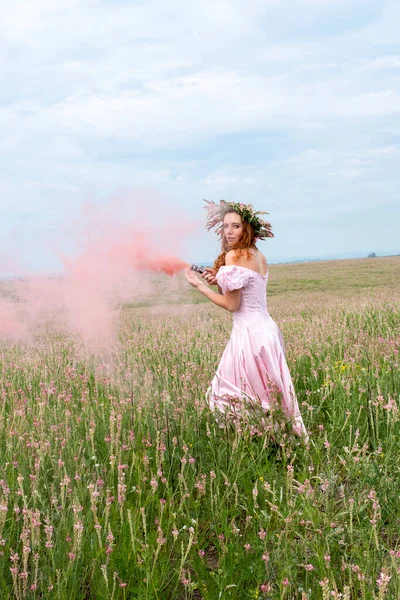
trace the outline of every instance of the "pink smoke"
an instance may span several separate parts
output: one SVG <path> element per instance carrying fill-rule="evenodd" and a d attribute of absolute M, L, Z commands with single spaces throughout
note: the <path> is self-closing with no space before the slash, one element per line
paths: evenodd
<path fill-rule="evenodd" d="M 87 202 L 78 216 L 45 240 L 48 250 L 58 257 L 64 270 L 58 277 L 33 277 L 13 282 L 13 292 L 19 300 L 19 304 L 0 297 L 0 338 L 22 339 L 47 323 L 79 335 L 86 342 L 111 344 L 116 337 L 116 329 L 123 304 L 149 295 L 154 290 L 147 274 L 151 272 L 159 272 L 161 277 L 177 274 L 188 265 L 177 256 L 183 255 L 185 243 L 195 224 L 147 192 L 114 199 L 101 207 Z M 75 247 L 75 251 L 67 254 L 60 243 L 65 238 Z M 167 279 L 163 285 L 168 286 Z"/>
<path fill-rule="evenodd" d="M 18 340 L 23 339 L 27 332 L 26 326 L 23 321 L 21 316 L 15 303 L 0 297 L 0 339 L 7 339 Z"/>

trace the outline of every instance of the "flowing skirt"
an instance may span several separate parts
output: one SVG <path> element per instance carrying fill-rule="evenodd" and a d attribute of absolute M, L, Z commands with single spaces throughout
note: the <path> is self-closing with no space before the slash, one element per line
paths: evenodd
<path fill-rule="evenodd" d="M 298 404 L 286 359 L 284 342 L 281 332 L 272 317 L 268 313 L 260 320 L 238 324 L 234 323 L 230 339 L 225 349 L 207 395 L 210 408 L 224 413 L 241 399 L 246 398 L 260 405 L 267 412 L 276 407 L 276 397 L 280 398 L 280 408 L 286 417 L 291 420 L 295 433 L 308 441 L 308 436 L 299 409 Z"/>

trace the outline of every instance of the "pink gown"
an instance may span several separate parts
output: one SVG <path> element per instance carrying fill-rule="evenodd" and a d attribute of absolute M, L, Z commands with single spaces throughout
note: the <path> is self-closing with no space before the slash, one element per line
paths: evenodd
<path fill-rule="evenodd" d="M 267 412 L 271 407 L 274 389 L 281 393 L 277 395 L 281 400 L 280 408 L 288 419 L 292 421 L 293 429 L 297 435 L 309 439 L 300 413 L 292 381 L 286 360 L 283 337 L 277 325 L 270 315 L 267 308 L 266 289 L 268 273 L 264 276 L 245 267 L 237 266 L 221 266 L 217 274 L 217 281 L 223 292 L 241 289 L 241 301 L 239 309 L 233 313 L 233 326 L 230 339 L 225 349 L 208 393 L 208 401 L 211 409 L 225 412 L 232 404 L 232 399 L 246 398 L 261 405 Z"/>

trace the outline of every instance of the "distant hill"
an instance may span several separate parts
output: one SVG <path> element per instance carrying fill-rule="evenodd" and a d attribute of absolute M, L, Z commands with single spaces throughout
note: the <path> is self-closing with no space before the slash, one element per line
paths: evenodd
<path fill-rule="evenodd" d="M 267 257 L 269 264 L 277 264 L 298 263 L 333 260 L 343 260 L 357 258 L 367 258 L 370 254 L 375 253 L 377 258 L 381 257 L 400 256 L 400 251 L 382 251 L 380 252 L 372 249 L 366 251 L 342 253 L 337 254 L 316 256 L 314 255 L 307 255 L 292 257 L 275 257 L 271 256 Z M 211 266 L 211 262 L 207 261 L 202 263 L 193 263 L 199 266 Z"/>
<path fill-rule="evenodd" d="M 366 251 L 342 253 L 320 256 L 310 255 L 293 257 L 269 257 L 269 264 L 295 263 L 332 260 L 341 260 L 357 258 L 367 258 L 370 254 L 375 253 L 377 258 L 387 256 L 400 256 L 400 251 L 382 251 L 380 252 L 373 249 Z"/>

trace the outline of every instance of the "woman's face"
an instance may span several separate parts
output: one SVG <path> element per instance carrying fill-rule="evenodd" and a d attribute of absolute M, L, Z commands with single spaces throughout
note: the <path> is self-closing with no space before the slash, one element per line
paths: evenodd
<path fill-rule="evenodd" d="M 224 235 L 229 245 L 233 245 L 239 242 L 243 234 L 243 230 L 242 219 L 240 215 L 236 213 L 232 212 L 225 215 L 223 222 L 223 229 Z"/>

